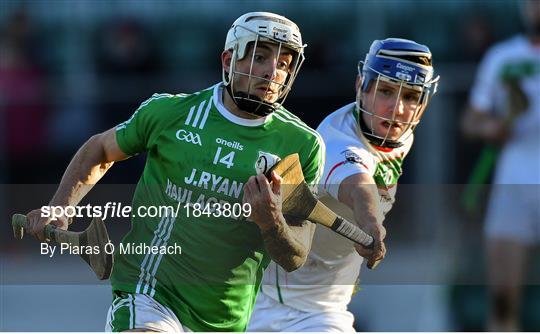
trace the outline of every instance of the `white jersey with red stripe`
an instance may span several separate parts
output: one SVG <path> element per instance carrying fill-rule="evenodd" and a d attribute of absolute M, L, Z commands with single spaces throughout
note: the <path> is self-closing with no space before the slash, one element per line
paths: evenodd
<path fill-rule="evenodd" d="M 358 277 L 363 258 L 358 255 L 351 241 L 322 226 L 317 226 L 311 251 L 304 266 L 294 272 L 288 273 L 272 261 L 265 272 L 263 280 L 262 293 L 286 305 L 307 312 L 334 311 L 344 311 L 351 299 Z M 354 174 L 365 173 L 372 175 L 379 189 L 380 200 L 385 214 L 392 208 L 398 179 L 402 172 L 401 166 L 404 158 L 409 151 L 413 142 L 413 134 L 409 136 L 404 145 L 398 148 L 390 149 L 375 146 L 369 143 L 360 130 L 358 123 L 358 115 L 355 103 L 351 103 L 330 114 L 319 126 L 317 130 L 324 139 L 327 148 L 325 167 L 320 191 L 321 199 L 324 203 L 348 220 L 354 222 L 352 210 L 337 200 L 339 186 L 344 179 Z"/>

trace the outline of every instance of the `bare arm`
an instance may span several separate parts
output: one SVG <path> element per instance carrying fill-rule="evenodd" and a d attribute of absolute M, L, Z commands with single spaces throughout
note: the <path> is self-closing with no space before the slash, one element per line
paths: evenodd
<path fill-rule="evenodd" d="M 271 257 L 274 261 L 287 271 L 290 272 L 300 268 L 305 262 L 310 249 L 313 236 L 316 225 L 304 220 L 298 225 L 289 225 L 285 219 L 280 220 L 275 225 L 265 230 L 261 230 L 265 246 Z"/>
<path fill-rule="evenodd" d="M 293 226 L 288 224 L 282 213 L 280 188 L 281 190 L 281 178 L 276 174 L 272 172 L 272 183 L 269 183 L 264 175 L 259 175 L 251 177 L 246 184 L 244 188 L 244 202 L 249 203 L 252 207 L 252 218 L 259 227 L 264 241 L 265 247 L 273 260 L 287 271 L 294 271 L 304 264 L 310 249 L 315 226 L 308 222 L 292 222 Z"/>
<path fill-rule="evenodd" d="M 63 206 L 70 205 L 77 205 L 82 199 L 105 174 L 115 161 L 119 161 L 128 158 L 121 150 L 116 141 L 116 130 L 113 128 L 101 133 L 93 136 L 80 148 L 72 159 L 63 175 L 59 186 L 49 205 L 59 205 Z"/>
<path fill-rule="evenodd" d="M 338 200 L 352 209 L 356 221 L 363 230 L 374 238 L 375 243 L 373 249 L 367 249 L 355 244 L 356 251 L 362 256 L 368 260 L 368 265 L 372 265 L 384 258 L 386 251 L 384 243 L 384 239 L 386 235 L 386 231 L 383 225 L 383 215 L 381 211 L 378 191 L 374 180 L 370 174 L 361 173 L 349 176 L 340 184 L 338 195 Z"/>
<path fill-rule="evenodd" d="M 81 146 L 69 164 L 65 171 L 57 190 L 49 204 L 52 206 L 76 206 L 82 199 L 103 176 L 115 161 L 119 161 L 128 158 L 119 147 L 116 141 L 116 130 L 113 128 L 101 133 L 93 136 Z M 36 209 L 27 214 L 28 220 L 28 231 L 40 240 L 44 241 L 43 229 L 45 225 L 52 223 L 58 227 L 66 229 L 69 223 L 66 219 L 60 219 L 52 222 L 50 218 L 41 217 L 41 209 Z"/>

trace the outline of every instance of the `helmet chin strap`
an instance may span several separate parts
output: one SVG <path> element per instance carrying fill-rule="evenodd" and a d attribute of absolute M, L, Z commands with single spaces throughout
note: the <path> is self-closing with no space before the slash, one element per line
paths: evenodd
<path fill-rule="evenodd" d="M 236 95 L 234 95 L 231 88 L 231 83 L 225 87 L 228 93 L 238 108 L 244 111 L 253 115 L 264 117 L 270 114 L 275 111 L 275 108 L 265 103 L 258 97 L 254 95 L 249 95 L 243 92 L 236 92 Z"/>

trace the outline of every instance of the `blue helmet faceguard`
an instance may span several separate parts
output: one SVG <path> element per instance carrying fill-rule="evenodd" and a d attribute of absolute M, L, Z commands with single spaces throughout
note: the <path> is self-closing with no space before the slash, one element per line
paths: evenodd
<path fill-rule="evenodd" d="M 359 111 L 359 122 L 363 133 L 373 144 L 385 147 L 400 147 L 413 132 L 431 96 L 436 92 L 439 76 L 435 78 L 432 63 L 432 55 L 428 47 L 410 40 L 395 38 L 388 38 L 384 40 L 374 40 L 364 60 L 359 62 L 358 71 L 362 78 L 361 88 L 357 95 L 357 107 Z M 413 89 L 420 92 L 417 108 L 411 118 L 407 121 L 398 121 L 395 116 L 398 100 L 391 119 L 376 115 L 372 112 L 373 105 L 369 111 L 362 103 L 361 97 L 373 84 L 376 92 L 380 81 L 387 82 L 399 86 L 399 97 L 403 88 Z M 363 119 L 362 112 L 371 115 L 372 123 L 374 118 L 386 121 L 392 124 L 398 123 L 404 127 L 400 138 L 389 140 L 390 127 L 384 136 L 375 134 L 373 130 L 373 124 L 366 124 Z"/>

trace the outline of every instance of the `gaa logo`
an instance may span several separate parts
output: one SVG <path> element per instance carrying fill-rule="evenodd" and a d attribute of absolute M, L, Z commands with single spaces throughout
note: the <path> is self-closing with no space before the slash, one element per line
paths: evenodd
<path fill-rule="evenodd" d="M 192 132 L 181 129 L 176 132 L 176 138 L 181 141 L 185 141 L 189 143 L 197 145 L 202 146 L 201 138 L 200 137 L 198 133 L 192 133 Z"/>
<path fill-rule="evenodd" d="M 259 156 L 255 164 L 255 167 L 257 174 L 263 174 L 267 173 L 269 169 L 275 165 L 279 160 L 282 160 L 276 155 L 274 155 L 270 153 L 259 151 Z"/>

